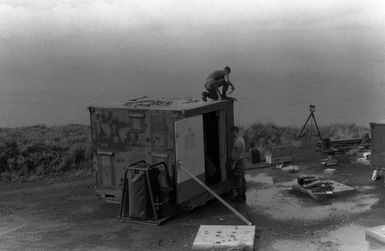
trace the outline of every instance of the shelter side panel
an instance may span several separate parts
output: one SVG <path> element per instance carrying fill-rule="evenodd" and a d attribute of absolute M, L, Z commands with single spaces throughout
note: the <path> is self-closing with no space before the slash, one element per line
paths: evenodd
<path fill-rule="evenodd" d="M 97 182 L 102 188 L 111 187 L 116 188 L 122 186 L 122 180 L 125 167 L 130 163 L 141 160 L 152 161 L 149 151 L 151 146 L 151 139 L 148 127 L 149 119 L 146 115 L 145 111 L 137 110 L 134 111 L 125 109 L 95 109 L 90 111 L 91 119 L 91 132 L 94 151 L 96 158 L 94 162 L 97 173 Z"/>
<path fill-rule="evenodd" d="M 382 124 L 372 123 L 371 126 L 372 149 L 372 158 L 371 163 L 372 161 L 372 166 L 376 168 L 385 168 L 385 124 Z"/>

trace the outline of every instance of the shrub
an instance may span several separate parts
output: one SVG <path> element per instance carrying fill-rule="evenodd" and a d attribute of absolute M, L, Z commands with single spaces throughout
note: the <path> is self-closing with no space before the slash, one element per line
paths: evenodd
<path fill-rule="evenodd" d="M 272 123 L 266 123 L 268 124 L 260 123 L 256 123 L 247 128 L 242 133 L 248 146 L 253 145 L 259 149 L 265 149 L 275 145 L 292 144 L 296 144 L 297 140 L 296 139 L 296 134 L 298 133 L 298 129 L 294 127 L 281 127 L 277 126 Z"/>

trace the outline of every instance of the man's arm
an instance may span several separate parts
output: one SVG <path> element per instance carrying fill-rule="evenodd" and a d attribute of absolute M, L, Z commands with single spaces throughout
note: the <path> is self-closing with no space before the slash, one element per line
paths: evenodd
<path fill-rule="evenodd" d="M 230 82 L 229 75 L 230 74 L 225 74 L 224 78 L 225 80 L 225 82 Z"/>
<path fill-rule="evenodd" d="M 228 82 L 228 84 L 231 88 L 233 91 L 235 89 L 234 85 L 230 82 Z"/>
<path fill-rule="evenodd" d="M 220 88 L 216 88 L 216 91 L 219 97 L 223 96 L 222 95 L 219 89 Z"/>
<path fill-rule="evenodd" d="M 225 81 L 231 88 L 233 91 L 235 89 L 234 85 L 230 82 L 229 76 L 227 73 L 224 78 L 225 78 Z"/>
<path fill-rule="evenodd" d="M 233 158 L 232 169 L 234 169 L 238 160 L 240 160 L 241 149 L 239 145 L 234 145 L 233 150 L 234 151 L 233 154 Z"/>

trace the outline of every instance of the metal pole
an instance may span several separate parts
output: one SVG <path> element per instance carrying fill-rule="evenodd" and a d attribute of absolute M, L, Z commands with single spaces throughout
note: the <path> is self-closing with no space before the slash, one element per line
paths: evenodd
<path fill-rule="evenodd" d="M 241 214 L 229 204 L 224 200 L 217 194 L 207 186 L 200 180 L 184 167 L 180 160 L 178 161 L 180 168 L 184 171 L 200 185 L 208 192 L 214 197 L 218 200 L 231 211 L 239 218 L 245 223 L 248 225 L 252 225 L 252 223 L 248 220 Z"/>
<path fill-rule="evenodd" d="M 307 119 L 300 132 L 298 135 L 298 137 L 300 137 L 306 126 L 308 122 L 311 117 L 311 114 L 310 114 Z"/>
<path fill-rule="evenodd" d="M 315 115 L 314 117 L 314 113 L 313 116 L 312 116 L 317 130 L 318 134 L 319 137 L 322 142 L 322 137 L 318 126 L 316 120 Z"/>
<path fill-rule="evenodd" d="M 309 141 L 309 145 L 313 144 L 312 143 L 312 132 L 313 122 L 314 121 L 310 120 L 310 126 Z M 311 111 L 311 117 L 313 113 Z"/>

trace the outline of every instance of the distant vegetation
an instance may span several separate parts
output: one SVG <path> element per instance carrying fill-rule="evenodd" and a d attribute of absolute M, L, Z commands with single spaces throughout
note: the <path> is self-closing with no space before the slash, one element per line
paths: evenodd
<path fill-rule="evenodd" d="M 84 125 L 72 125 L 48 127 L 43 125 L 15 128 L 0 128 L 0 181 L 4 182 L 29 180 L 36 177 L 41 177 L 54 176 L 72 173 L 82 174 L 89 173 L 92 168 L 90 130 L 88 126 Z M 253 144 L 263 152 L 268 147 L 290 143 L 296 146 L 302 145 L 301 140 L 296 137 L 300 128 L 292 127 L 283 127 L 277 126 L 271 123 L 256 123 L 247 128 L 244 128 L 242 132 L 246 140 L 248 147 Z M 369 131 L 368 128 L 356 126 L 355 124 L 336 124 L 327 126 L 321 128 L 323 137 L 331 137 L 335 139 L 341 139 L 362 137 L 364 133 Z"/>
<path fill-rule="evenodd" d="M 322 136 L 331 138 L 335 140 L 344 139 L 357 138 L 361 138 L 363 137 L 365 133 L 369 133 L 370 132 L 369 127 L 358 126 L 355 124 L 333 124 L 328 126 L 324 126 L 320 128 Z"/>
<path fill-rule="evenodd" d="M 301 128 L 295 127 L 284 127 L 278 126 L 272 123 L 255 123 L 247 128 L 243 129 L 243 135 L 246 141 L 248 147 L 255 145 L 254 146 L 263 152 L 272 146 L 288 144 L 292 144 L 295 146 L 300 146 L 304 144 L 308 138 L 309 127 L 306 127 L 301 140 L 297 137 Z M 331 124 L 333 125 L 319 127 L 323 138 L 331 138 L 334 140 L 342 139 L 359 138 L 363 137 L 364 134 L 369 132 L 369 128 L 364 127 L 353 124 Z M 315 128 L 313 127 L 312 139 L 315 145 L 317 140 Z"/>
<path fill-rule="evenodd" d="M 34 177 L 58 175 L 69 172 L 90 170 L 91 166 L 91 155 L 90 132 L 89 127 L 84 125 L 71 125 L 47 127 L 43 125 L 36 125 L 36 126 L 16 128 L 4 128 L 0 129 L 0 181 L 23 181 Z"/>

